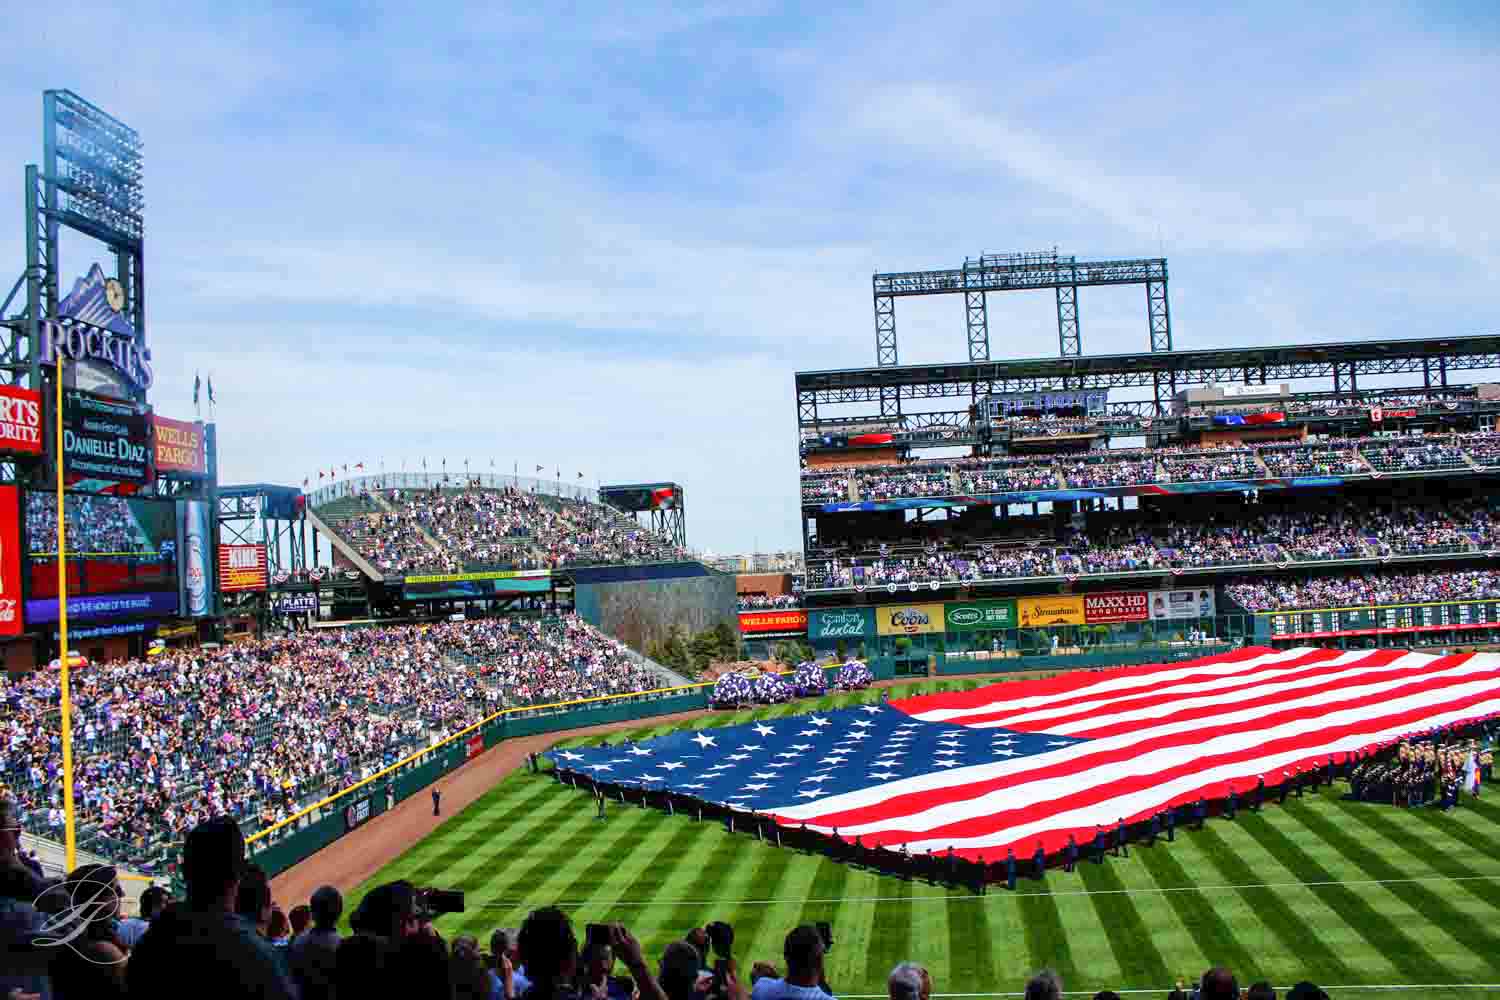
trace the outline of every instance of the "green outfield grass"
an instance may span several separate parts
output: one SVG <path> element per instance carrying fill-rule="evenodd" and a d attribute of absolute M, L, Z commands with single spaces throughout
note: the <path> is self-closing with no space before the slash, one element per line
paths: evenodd
<path fill-rule="evenodd" d="M 994 886 L 984 897 L 867 872 L 725 832 L 722 825 L 614 803 L 607 823 L 596 823 L 593 799 L 546 778 L 517 772 L 356 890 L 398 878 L 467 892 L 467 913 L 441 918 L 442 933 L 487 935 L 496 927 L 517 925 L 534 906 L 560 902 L 578 922 L 620 920 L 639 936 L 652 956 L 695 924 L 722 918 L 736 926 L 736 957 L 780 962 L 782 937 L 793 925 L 827 919 L 837 940 L 828 963 L 828 978 L 839 996 L 881 995 L 893 964 L 911 958 L 929 966 L 938 993 L 1001 994 L 1018 990 L 1028 973 L 1046 965 L 1060 970 L 1068 990 L 1149 990 L 1154 995 L 1218 962 L 1231 966 L 1244 986 L 1263 977 L 1282 987 L 1304 977 L 1330 986 L 1427 986 L 1410 991 L 1330 990 L 1336 996 L 1407 996 L 1435 1000 L 1500 995 L 1500 988 L 1443 989 L 1446 984 L 1500 984 L 1500 802 L 1480 798 L 1449 814 L 1344 802 L 1331 790 L 1178 833 L 1176 843 L 1133 848 L 1129 857 L 1021 883 L 1016 894 Z M 698 720 L 698 728 L 873 701 L 873 691 Z M 644 726 L 629 735 L 642 740 L 674 728 Z M 908 693 L 980 684 L 916 684 Z"/>

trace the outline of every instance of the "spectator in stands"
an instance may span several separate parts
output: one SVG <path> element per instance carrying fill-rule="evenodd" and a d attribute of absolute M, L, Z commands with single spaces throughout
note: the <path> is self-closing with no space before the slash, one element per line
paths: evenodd
<path fill-rule="evenodd" d="M 1246 994 L 1246 1000 L 1277 1000 L 1277 995 L 1274 989 L 1268 982 L 1260 981 L 1250 986 Z"/>
<path fill-rule="evenodd" d="M 48 896 L 56 898 L 55 906 L 42 905 L 55 911 L 54 920 L 66 921 L 55 932 L 59 938 L 68 939 L 69 947 L 60 948 L 50 967 L 52 995 L 58 1000 L 85 1000 L 125 996 L 126 952 L 115 940 L 114 933 L 122 892 L 114 867 L 98 864 L 86 864 L 69 873 L 61 884 L 49 890 Z"/>
<path fill-rule="evenodd" d="M 931 992 L 931 980 L 928 971 L 921 965 L 911 962 L 902 962 L 895 967 L 888 978 L 888 990 L 889 1000 L 929 1000 Z"/>
<path fill-rule="evenodd" d="M 246 998 L 277 1000 L 296 998 L 295 988 L 269 945 L 233 914 L 245 868 L 244 837 L 235 821 L 221 817 L 203 821 L 188 834 L 182 850 L 182 872 L 189 894 L 185 904 L 168 907 L 150 926 L 136 947 L 126 968 L 130 996 L 152 1000 L 177 995 L 183 983 L 210 985 L 215 1000 Z"/>
<path fill-rule="evenodd" d="M 826 988 L 824 969 L 825 948 L 817 929 L 811 925 L 802 925 L 789 932 L 785 938 L 783 955 L 787 969 L 785 978 L 764 978 L 756 980 L 750 1000 L 825 1000 L 831 993 Z"/>
<path fill-rule="evenodd" d="M 311 922 L 311 908 L 306 904 L 299 904 L 292 908 L 288 915 L 292 942 L 306 930 Z"/>
<path fill-rule="evenodd" d="M 1215 967 L 1205 972 L 1201 978 L 1198 994 L 1199 1000 L 1241 1000 L 1238 985 L 1233 974 L 1227 968 Z"/>
<path fill-rule="evenodd" d="M 246 864 L 239 885 L 235 908 L 236 914 L 263 939 L 271 941 L 270 929 L 273 911 L 273 899 L 268 875 L 259 865 Z"/>
<path fill-rule="evenodd" d="M 337 965 L 337 953 L 340 941 L 337 925 L 343 909 L 342 895 L 332 885 L 324 885 L 315 890 L 310 901 L 311 927 L 299 934 L 289 946 L 288 963 L 303 1000 L 325 1000 L 331 996 Z"/>
<path fill-rule="evenodd" d="M 1330 1000 L 1327 993 L 1309 981 L 1301 981 L 1296 984 L 1286 993 L 1285 1000 Z"/>
<path fill-rule="evenodd" d="M 659 966 L 658 983 L 668 1000 L 694 1000 L 700 978 L 702 962 L 698 951 L 687 941 L 669 942 L 664 951 Z M 591 995 L 598 1000 L 603 1000 L 596 989 Z"/>
<path fill-rule="evenodd" d="M 371 934 L 357 933 L 341 939 L 336 954 L 333 995 L 337 997 L 378 997 L 388 994 L 387 965 L 391 948 L 386 938 Z"/>
<path fill-rule="evenodd" d="M 526 959 L 527 973 L 532 985 L 524 995 L 525 1000 L 577 1000 L 577 993 L 573 986 L 575 977 L 578 947 L 570 922 L 562 911 L 554 907 L 546 907 L 532 912 L 523 923 L 519 935 L 519 946 Z"/>
<path fill-rule="evenodd" d="M 469 935 L 463 935 L 454 939 L 451 947 L 449 976 L 454 1000 L 489 1000 L 491 993 L 491 985 L 487 969 L 480 954 L 477 939 Z"/>
<path fill-rule="evenodd" d="M 498 929 L 491 935 L 491 951 L 490 955 L 492 996 L 513 1000 L 526 992 L 531 984 L 520 962 L 518 930 L 513 929 Z"/>
<path fill-rule="evenodd" d="M 161 913 L 169 901 L 169 894 L 164 888 L 153 885 L 142 892 L 139 901 L 139 916 L 127 918 L 121 921 L 116 931 L 116 939 L 125 948 L 133 948 L 155 918 Z"/>
<path fill-rule="evenodd" d="M 1061 979 L 1055 971 L 1045 968 L 1032 977 L 1026 984 L 1024 991 L 1024 1000 L 1062 1000 L 1063 987 Z"/>

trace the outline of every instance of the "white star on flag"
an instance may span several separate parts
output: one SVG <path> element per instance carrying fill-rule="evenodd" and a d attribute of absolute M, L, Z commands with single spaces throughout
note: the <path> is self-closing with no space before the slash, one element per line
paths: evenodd
<path fill-rule="evenodd" d="M 692 741 L 696 743 L 701 747 L 705 748 L 716 745 L 715 738 L 707 735 L 703 733 L 699 733 L 692 738 Z"/>
<path fill-rule="evenodd" d="M 651 751 L 640 747 L 630 747 L 627 752 L 628 752 L 635 756 L 647 756 L 651 755 Z"/>
<path fill-rule="evenodd" d="M 934 766 L 947 767 L 959 766 L 960 762 L 949 759 L 945 759 L 943 760 L 938 760 L 934 761 Z"/>
<path fill-rule="evenodd" d="M 560 756 L 569 761 L 578 760 L 583 758 L 583 755 L 567 751 L 560 752 Z"/>
<path fill-rule="evenodd" d="M 821 792 L 815 791 L 801 791 L 795 794 L 797 797 L 806 798 L 816 798 L 820 796 Z"/>
<path fill-rule="evenodd" d="M 869 705 L 864 707 L 860 710 L 870 713 L 879 713 L 882 709 L 877 706 Z"/>
<path fill-rule="evenodd" d="M 813 717 L 809 720 L 813 725 L 821 727 L 831 725 L 831 721 L 827 719 L 819 717 Z"/>
<path fill-rule="evenodd" d="M 687 765 L 680 762 L 662 762 L 658 766 L 665 770 L 669 771 L 681 768 Z"/>
<path fill-rule="evenodd" d="M 752 727 L 758 734 L 764 737 L 765 736 L 773 735 L 775 731 L 772 727 L 768 726 L 763 723 L 759 723 Z"/>

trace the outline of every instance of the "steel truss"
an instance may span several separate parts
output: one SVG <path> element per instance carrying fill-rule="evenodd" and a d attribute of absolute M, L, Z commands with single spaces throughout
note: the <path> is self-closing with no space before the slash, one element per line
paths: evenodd
<path fill-rule="evenodd" d="M 990 360 L 986 296 L 991 292 L 1056 289 L 1059 355 L 1070 358 L 1082 355 L 1078 291 L 1079 287 L 1136 284 L 1145 285 L 1150 348 L 1154 353 L 1172 350 L 1168 296 L 1168 275 L 1166 258 L 1084 261 L 1052 251 L 1038 253 L 989 255 L 966 259 L 960 268 L 877 274 L 872 279 L 875 319 L 877 367 L 898 366 L 894 300 L 899 297 L 963 293 L 965 301 L 965 318 L 970 362 Z M 882 405 L 882 412 L 899 413 L 899 398 Z"/>
<path fill-rule="evenodd" d="M 1451 371 L 1500 370 L 1500 334 L 1463 337 L 1108 356 L 806 372 L 796 375 L 799 427 L 809 430 L 834 425 L 820 415 L 822 407 L 879 402 L 878 415 L 847 418 L 849 422 L 899 422 L 907 419 L 900 413 L 901 400 L 975 397 L 988 393 L 1065 391 L 1094 389 L 1151 388 L 1152 400 L 1127 405 L 1157 416 L 1166 413 L 1174 394 L 1185 387 L 1212 384 L 1248 384 L 1327 379 L 1335 399 L 1358 393 L 1360 377 L 1421 374 L 1424 388 L 1446 388 Z"/>

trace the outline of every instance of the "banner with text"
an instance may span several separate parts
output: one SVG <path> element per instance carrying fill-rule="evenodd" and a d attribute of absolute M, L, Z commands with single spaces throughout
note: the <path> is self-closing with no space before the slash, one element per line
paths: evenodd
<path fill-rule="evenodd" d="M 1459 630 L 1500 627 L 1500 602 L 1492 600 L 1381 606 L 1256 614 L 1256 633 L 1257 641 L 1371 635 L 1387 632 L 1409 632 Z"/>
<path fill-rule="evenodd" d="M 1213 617 L 1216 612 L 1216 602 L 1214 592 L 1211 588 L 1180 590 L 1158 590 L 1150 592 L 1150 616 L 1152 620 L 1181 620 Z"/>
<path fill-rule="evenodd" d="M 268 583 L 266 546 L 259 544 L 220 544 L 218 552 L 220 591 L 227 592 L 261 591 L 267 589 Z"/>
<path fill-rule="evenodd" d="M 944 630 L 944 605 L 935 603 L 912 605 L 888 605 L 875 608 L 877 635 L 905 635 L 939 633 Z"/>
<path fill-rule="evenodd" d="M 17 636 L 23 631 L 22 604 L 23 597 L 22 584 L 20 512 L 19 489 L 12 485 L 0 486 L 0 636 Z"/>
<path fill-rule="evenodd" d="M 1084 599 L 1081 595 L 1060 595 L 1048 597 L 1023 598 L 1017 599 L 1017 613 L 1020 627 L 1026 628 L 1062 625 L 1080 625 L 1086 622 Z"/>
<path fill-rule="evenodd" d="M 273 613 L 290 615 L 299 614 L 319 614 L 319 595 L 315 590 L 306 592 L 285 592 L 272 594 L 271 605 Z"/>
<path fill-rule="evenodd" d="M 101 396 L 71 390 L 64 393 L 64 436 L 65 471 L 74 478 L 142 484 L 151 479 L 150 426 L 147 408 Z"/>
<path fill-rule="evenodd" d="M 1086 622 L 1090 624 L 1117 623 L 1144 621 L 1149 617 L 1149 596 L 1147 592 L 1111 592 L 1083 595 Z"/>
<path fill-rule="evenodd" d="M 739 611 L 739 622 L 741 633 L 747 635 L 774 633 L 801 633 L 807 631 L 808 621 L 808 612 L 801 610 L 769 610 L 765 611 Z"/>
<path fill-rule="evenodd" d="M 952 632 L 964 632 L 994 629 L 1008 629 L 1016 626 L 1016 602 L 1012 600 L 978 600 L 960 603 L 949 603 L 945 605 L 945 630 Z"/>
<path fill-rule="evenodd" d="M 42 407 L 40 394 L 35 391 L 12 386 L 0 386 L 0 451 L 11 453 L 41 454 L 43 450 L 42 432 Z"/>
<path fill-rule="evenodd" d="M 809 612 L 808 634 L 811 641 L 872 638 L 875 634 L 875 618 L 873 609 L 866 607 L 854 608 L 844 608 Z"/>
<path fill-rule="evenodd" d="M 181 421 L 153 415 L 152 424 L 154 443 L 155 466 L 158 473 L 169 473 L 180 476 L 207 476 L 207 464 L 203 424 Z"/>

